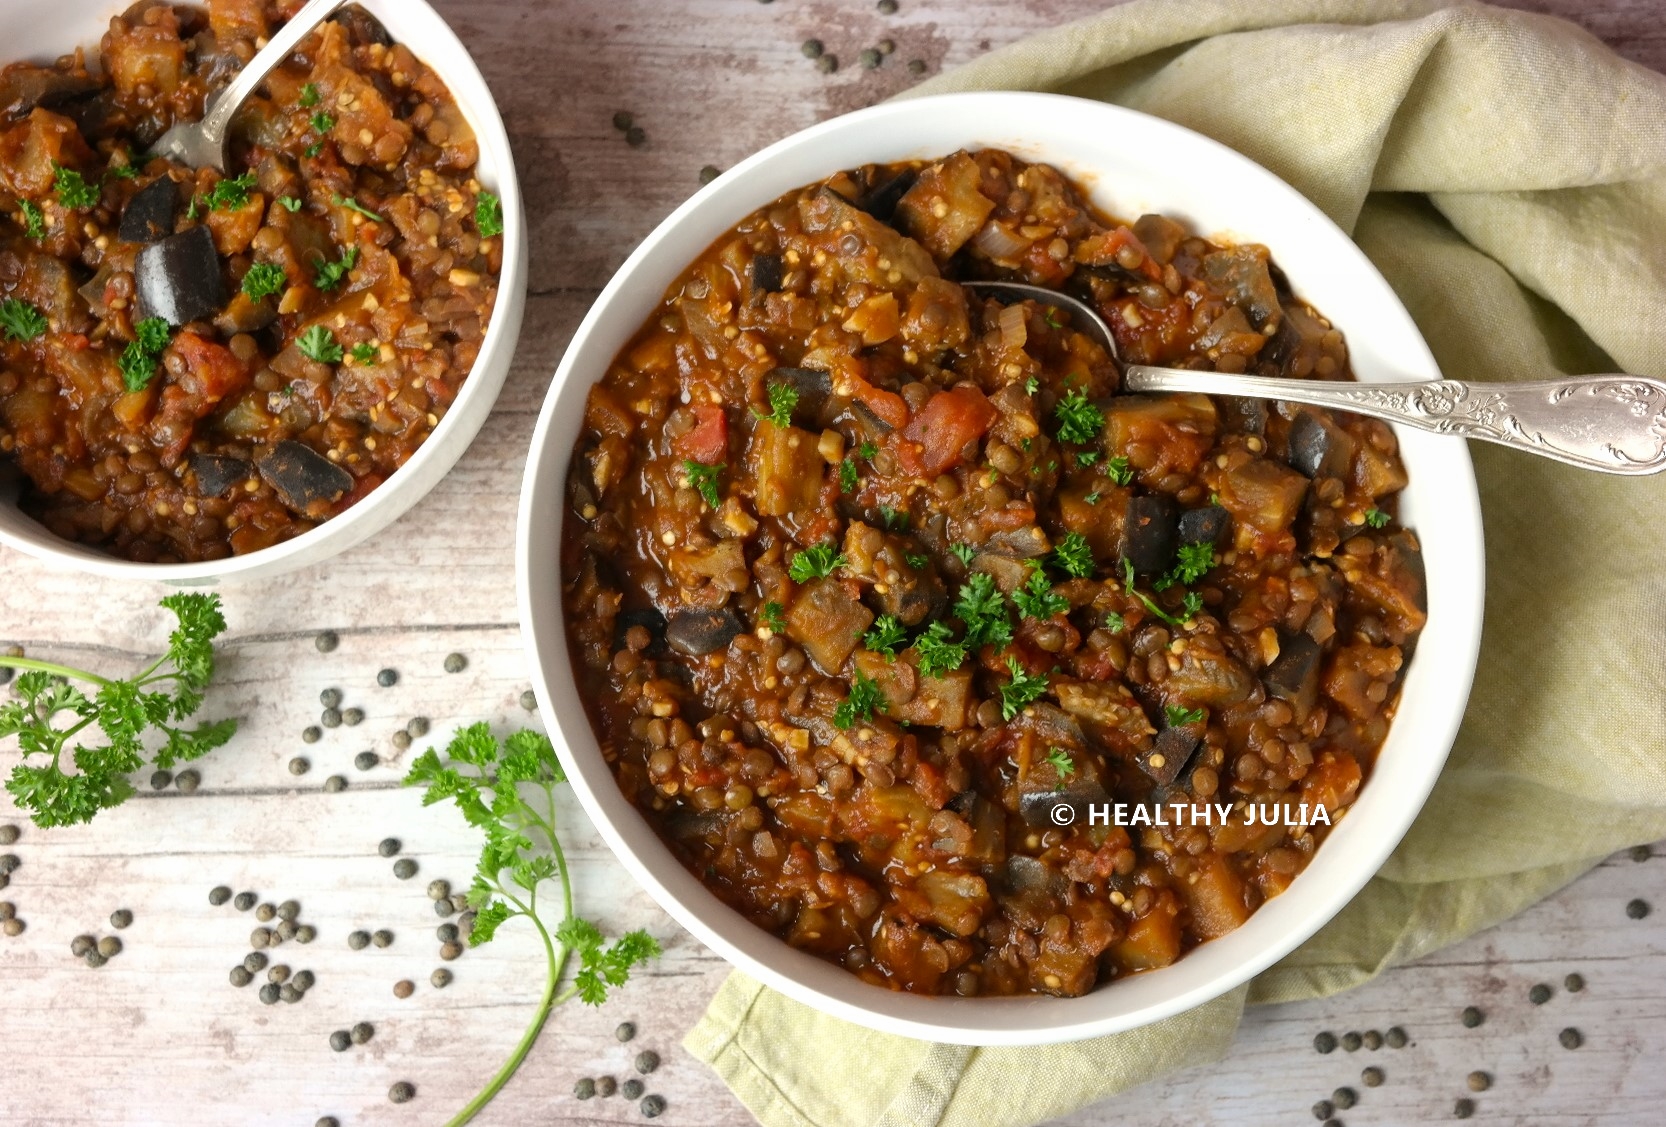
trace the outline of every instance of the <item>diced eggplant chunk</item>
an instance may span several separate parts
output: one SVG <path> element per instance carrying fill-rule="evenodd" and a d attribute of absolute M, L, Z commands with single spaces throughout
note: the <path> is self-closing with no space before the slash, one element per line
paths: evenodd
<path fill-rule="evenodd" d="M 1242 702 L 1254 691 L 1255 677 L 1248 668 L 1212 639 L 1203 639 L 1185 649 L 1179 656 L 1178 668 L 1172 670 L 1164 685 L 1166 692 L 1192 703 L 1221 707 Z"/>
<path fill-rule="evenodd" d="M 1342 556 L 1337 559 L 1349 586 L 1351 600 L 1376 610 L 1395 641 L 1408 638 L 1423 627 L 1427 618 L 1426 573 L 1419 543 L 1410 531 L 1401 530 L 1388 537 L 1370 557 Z"/>
<path fill-rule="evenodd" d="M 1020 896 L 1038 894 L 1052 896 L 1063 896 L 1068 890 L 1069 883 L 1063 875 L 1041 860 L 1022 854 L 1015 854 L 1008 857 L 1001 872 L 1000 893 L 1009 896 Z"/>
<path fill-rule="evenodd" d="M 753 432 L 749 456 L 749 465 L 754 483 L 754 502 L 759 516 L 781 517 L 797 512 L 809 513 L 817 505 L 822 482 L 824 464 L 815 435 L 796 427 L 780 427 L 768 419 L 758 421 Z"/>
<path fill-rule="evenodd" d="M 986 882 L 979 875 L 945 870 L 934 870 L 921 875 L 910 889 L 905 886 L 896 888 L 898 903 L 922 922 L 932 924 L 950 933 L 964 938 L 976 932 L 992 905 Z"/>
<path fill-rule="evenodd" d="M 311 448 L 295 441 L 285 440 L 265 453 L 257 460 L 257 468 L 261 476 L 277 493 L 284 504 L 297 513 L 316 519 L 328 516 L 332 506 L 355 486 L 352 475 Z"/>
<path fill-rule="evenodd" d="M 1159 214 L 1148 213 L 1139 217 L 1132 230 L 1150 256 L 1156 261 L 1163 264 L 1171 262 L 1180 244 L 1187 236 L 1185 229 L 1173 220 Z"/>
<path fill-rule="evenodd" d="M 1211 253 L 1202 260 L 1200 273 L 1203 279 L 1224 292 L 1228 299 L 1248 314 L 1256 329 L 1265 331 L 1270 325 L 1275 332 L 1284 314 L 1269 269 L 1270 257 L 1266 246 L 1246 244 L 1230 249 Z"/>
<path fill-rule="evenodd" d="M 984 545 L 986 551 L 1019 559 L 1034 559 L 1042 557 L 1052 550 L 1052 545 L 1046 534 L 1039 526 L 1029 525 L 992 535 Z"/>
<path fill-rule="evenodd" d="M 154 243 L 173 234 L 179 203 L 179 187 L 169 176 L 164 175 L 142 189 L 131 198 L 123 213 L 117 236 L 123 241 L 135 243 Z"/>
<path fill-rule="evenodd" d="M 78 75 L 47 68 L 18 64 L 6 68 L 0 75 L 0 114 L 11 120 L 20 119 L 38 107 L 55 108 L 96 93 L 101 87 L 99 81 L 89 75 Z"/>
<path fill-rule="evenodd" d="M 903 196 L 912 188 L 920 176 L 917 169 L 906 169 L 872 189 L 856 206 L 884 224 L 890 223 Z"/>
<path fill-rule="evenodd" d="M 1178 525 L 1179 539 L 1182 544 L 1205 544 L 1217 546 L 1224 542 L 1230 530 L 1231 518 L 1225 509 L 1217 505 L 1211 505 L 1203 508 L 1188 510 L 1181 514 Z"/>
<path fill-rule="evenodd" d="M 1166 728 L 1158 734 L 1150 750 L 1137 757 L 1137 765 L 1156 782 L 1164 786 L 1171 785 L 1187 767 L 1201 742 L 1200 737 L 1188 728 Z"/>
<path fill-rule="evenodd" d="M 198 491 L 202 497 L 219 497 L 235 486 L 242 485 L 254 472 L 252 465 L 240 458 L 222 455 L 196 454 L 191 458 L 190 467 L 196 477 Z"/>
<path fill-rule="evenodd" d="M 623 611 L 616 615 L 613 644 L 615 650 L 626 647 L 628 633 L 633 627 L 640 626 L 647 630 L 650 640 L 643 652 L 652 657 L 664 653 L 668 625 L 666 617 L 657 608 L 647 607 Z"/>
<path fill-rule="evenodd" d="M 872 624 L 874 616 L 837 581 L 822 578 L 805 586 L 785 614 L 788 635 L 801 645 L 822 672 L 829 675 L 836 675 L 857 645 L 861 636 Z"/>
<path fill-rule="evenodd" d="M 755 299 L 766 293 L 781 291 L 783 279 L 783 258 L 777 254 L 759 253 L 754 256 L 751 266 L 751 281 L 752 293 Z"/>
<path fill-rule="evenodd" d="M 675 612 L 669 617 L 665 632 L 666 643 L 677 652 L 693 658 L 725 650 L 732 639 L 744 630 L 744 625 L 732 609 L 726 607 L 715 611 L 701 611 L 685 610 Z"/>
<path fill-rule="evenodd" d="M 1131 563 L 1137 573 L 1151 575 L 1161 574 L 1169 569 L 1175 556 L 1178 533 L 1178 515 L 1174 501 L 1165 495 L 1132 496 L 1127 507 L 1120 555 Z"/>
<path fill-rule="evenodd" d="M 1021 789 L 1019 795 L 1019 813 L 1027 824 L 1038 827 L 1056 827 L 1062 825 L 1087 825 L 1091 808 L 1109 802 L 1109 796 L 1103 786 L 1095 781 L 1071 781 L 1063 790 L 1051 788 Z M 1066 822 L 1062 813 L 1054 814 L 1061 807 L 1068 808 L 1072 817 Z"/>
<path fill-rule="evenodd" d="M 897 204 L 896 213 L 901 226 L 940 260 L 947 261 L 977 233 L 995 209 L 996 203 L 981 194 L 982 172 L 977 163 L 968 153 L 960 152 L 922 171 L 917 181 Z"/>
<path fill-rule="evenodd" d="M 1306 634 L 1287 635 L 1280 632 L 1280 655 L 1263 673 L 1262 678 L 1269 694 L 1291 705 L 1296 711 L 1298 721 L 1305 719 L 1316 701 L 1320 668 L 1323 655 L 1322 647 Z"/>
<path fill-rule="evenodd" d="M 1010 596 L 1027 582 L 1033 570 L 1032 566 L 1021 558 L 994 552 L 981 552 L 973 559 L 970 570 L 974 573 L 985 573 L 991 576 L 1003 594 Z"/>
<path fill-rule="evenodd" d="M 1290 424 L 1288 440 L 1288 463 L 1310 479 L 1321 477 L 1346 478 L 1352 460 L 1355 443 L 1351 436 L 1326 413 L 1303 409 Z"/>
<path fill-rule="evenodd" d="M 831 422 L 833 393 L 831 373 L 814 369 L 780 367 L 772 370 L 766 377 L 766 384 L 786 383 L 799 394 L 791 416 L 796 425 L 816 430 L 824 429 Z"/>
<path fill-rule="evenodd" d="M 1219 492 L 1220 503 L 1232 516 L 1242 538 L 1246 529 L 1263 536 L 1274 536 L 1288 531 L 1298 515 L 1309 484 L 1308 479 L 1285 466 L 1270 460 L 1256 459 L 1226 474 L 1220 483 Z"/>
<path fill-rule="evenodd" d="M 199 226 L 147 246 L 138 256 L 135 277 L 140 319 L 161 318 L 174 327 L 210 318 L 224 307 L 228 298 L 220 262 L 210 228 Z"/>
<path fill-rule="evenodd" d="M 1258 436 L 1265 436 L 1269 415 L 1267 401 L 1243 397 L 1216 396 L 1221 426 L 1224 432 Z"/>

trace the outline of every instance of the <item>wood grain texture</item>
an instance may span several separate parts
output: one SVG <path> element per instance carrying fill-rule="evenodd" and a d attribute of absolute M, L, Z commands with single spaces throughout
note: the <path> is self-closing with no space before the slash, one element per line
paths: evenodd
<path fill-rule="evenodd" d="M 207 710 L 245 719 L 236 743 L 206 760 L 198 794 L 147 793 L 88 828 L 23 835 L 6 899 L 29 924 L 24 936 L 0 940 L 0 1119 L 7 1124 L 307 1124 L 328 1113 L 348 1124 L 438 1124 L 482 1085 L 520 1036 L 542 974 L 537 944 L 519 927 L 451 965 L 457 981 L 443 992 L 427 985 L 439 961 L 427 881 L 467 879 L 476 846 L 458 819 L 394 785 L 403 766 L 389 736 L 416 714 L 429 718 L 436 736 L 480 718 L 505 726 L 528 719 L 517 700 L 528 682 L 515 623 L 512 528 L 524 453 L 549 376 L 590 301 L 639 239 L 697 187 L 701 165 L 724 166 L 819 119 L 881 100 L 908 85 L 911 58 L 935 73 L 1030 32 L 1100 10 L 1100 0 L 908 0 L 889 18 L 865 0 L 437 0 L 500 97 L 532 214 L 532 294 L 513 374 L 488 425 L 456 470 L 422 503 L 371 543 L 326 564 L 230 594 L 230 654 Z M 1666 1030 L 1666 911 L 1631 922 L 1623 905 L 1662 886 L 1660 851 L 1645 864 L 1617 858 L 1517 920 L 1339 998 L 1251 1011 L 1231 1057 L 1057 1121 L 1069 1125 L 1285 1124 L 1306 1121 L 1312 1103 L 1344 1084 L 1361 1094 L 1344 1123 L 1408 1125 L 1446 1121 L 1471 1069 L 1491 1071 L 1495 1087 L 1477 1097 L 1477 1122 L 1562 1127 L 1652 1124 L 1666 1089 L 1658 1042 Z M 714 1076 L 677 1047 L 728 970 L 635 888 L 572 804 L 564 809 L 581 904 L 610 930 L 646 925 L 668 952 L 600 1012 L 574 1005 L 557 1012 L 522 1072 L 479 1123 L 640 1123 L 623 1099 L 578 1103 L 567 1093 L 580 1075 L 626 1077 L 635 1050 L 653 1047 L 666 1062 L 649 1085 L 672 1105 L 661 1123 L 723 1127 L 752 1120 Z M 106 585 L 0 551 L 0 641 L 119 672 L 157 648 L 167 627 L 153 588 Z M 313 970 L 319 983 L 302 1004 L 267 1008 L 226 976 L 247 950 L 252 915 L 207 905 L 207 890 L 220 882 L 275 901 L 297 897 L 318 941 L 278 948 L 275 961 Z M 1521 0 L 1513 6 L 1573 19 L 1639 65 L 1666 69 L 1666 39 L 1654 0 Z M 136 914 L 123 954 L 97 972 L 70 957 L 75 934 L 109 934 L 108 913 L 124 906 Z M 1314 1053 L 1313 1034 L 1400 1026 L 1413 1038 L 1405 1050 Z M 323 688 L 339 687 L 367 720 L 303 745 Z M 375 843 L 399 835 L 422 872 L 400 883 Z M 336 1055 L 327 1034 L 363 1019 L 378 1030 L 369 1045 Z M 350 952 L 345 935 L 355 927 L 394 929 L 393 947 Z M 844 65 L 824 76 L 798 50 L 813 35 Z M 618 109 L 632 111 L 649 142 L 631 149 L 610 122 Z M 858 51 L 888 37 L 898 48 L 877 72 L 858 66 Z M 398 1079 L 417 1084 L 417 1100 L 397 1108 L 385 1096 Z M 324 627 L 341 632 L 340 649 L 320 656 L 311 635 Z M 1470 1002 L 1487 1010 L 1486 1024 L 1466 1031 L 1456 1016 Z M 1552 1002 L 1534 1008 L 1525 991 L 1539 980 L 1557 985 Z M 1583 1030 L 1586 1047 L 1569 1053 L 1555 1039 L 1568 1024 Z M 1358 1080 L 1367 1063 L 1385 1068 L 1387 1084 L 1369 1091 Z M 365 773 L 351 764 L 359 751 L 376 750 L 387 762 Z M 441 662 L 453 650 L 470 657 L 465 673 L 445 675 Z M 628 1049 L 611 1037 L 621 1019 L 642 1030 Z M 352 781 L 341 795 L 321 790 L 333 772 Z M 1571 970 L 1589 982 L 1579 995 L 1559 985 Z M 395 688 L 376 687 L 382 666 L 401 670 Z M 419 985 L 405 1002 L 390 991 L 401 977 Z M 296 754 L 312 762 L 304 777 L 287 772 Z M 15 820 L 0 797 L 0 825 Z"/>

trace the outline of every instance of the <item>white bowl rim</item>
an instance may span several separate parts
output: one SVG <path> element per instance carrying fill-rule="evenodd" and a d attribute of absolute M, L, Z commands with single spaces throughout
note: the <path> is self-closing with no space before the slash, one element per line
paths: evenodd
<path fill-rule="evenodd" d="M 517 590 L 524 645 L 543 718 L 588 816 L 627 869 L 676 920 L 737 968 L 799 1002 L 867 1028 L 933 1041 L 988 1046 L 1048 1044 L 1119 1032 L 1183 1012 L 1245 983 L 1310 938 L 1363 888 L 1402 839 L 1433 788 L 1463 716 L 1478 657 L 1485 583 L 1479 500 L 1467 447 L 1448 438 L 1444 449 L 1429 444 L 1432 437 L 1396 428 L 1403 448 L 1416 445 L 1426 458 L 1444 462 L 1441 484 L 1417 473 L 1402 499 L 1436 491 L 1459 535 L 1439 546 L 1456 557 L 1430 584 L 1431 615 L 1420 644 L 1436 632 L 1435 593 L 1440 588 L 1443 679 L 1438 683 L 1440 715 L 1416 720 L 1426 736 L 1417 760 L 1400 753 L 1390 780 L 1381 756 L 1350 815 L 1376 794 L 1368 839 L 1360 839 L 1345 817 L 1291 889 L 1263 905 L 1239 931 L 1193 949 L 1171 967 L 1115 981 L 1076 999 L 924 997 L 888 991 L 786 944 L 722 903 L 679 863 L 618 788 L 584 713 L 563 714 L 553 706 L 561 688 L 551 682 L 540 650 L 547 645 L 564 677 L 570 668 L 560 576 L 539 572 L 544 597 L 554 592 L 554 615 L 537 614 L 531 553 L 542 504 L 557 512 L 555 543 L 558 549 L 570 450 L 549 448 L 562 390 L 577 377 L 588 387 L 601 373 L 579 378 L 574 369 L 615 299 L 634 285 L 669 233 L 705 210 L 721 193 L 787 155 L 836 136 L 891 122 L 958 116 L 975 123 L 1010 115 L 1072 112 L 1102 115 L 1106 128 L 1157 130 L 1189 145 L 1236 178 L 1285 194 L 1327 240 L 1401 334 L 1410 333 L 1396 378 L 1439 379 L 1439 368 L 1401 302 L 1377 269 L 1342 230 L 1286 182 L 1241 154 L 1193 130 L 1122 107 L 1063 95 L 1022 92 L 951 93 L 887 103 L 828 120 L 770 145 L 730 170 L 680 206 L 641 243 L 610 280 L 575 333 L 555 374 L 532 437 L 518 513 Z M 1256 928 L 1283 932 L 1254 954 L 1199 972 L 1213 951 Z M 1325 863 L 1345 835 L 1356 858 L 1342 875 Z M 1103 1001 L 1116 990 L 1136 993 L 1141 1001 L 1120 1009 Z M 719 233 L 776 196 L 768 195 L 731 214 Z M 1160 977 L 1175 974 L 1201 979 L 1182 989 L 1164 989 Z M 1403 700 L 1388 739 L 1411 723 Z M 628 843 L 618 821 L 629 818 L 640 845 Z M 1007 140 L 997 136 L 965 147 L 1005 147 Z M 834 160 L 819 176 L 863 163 Z M 553 482 L 554 499 L 540 495 L 547 479 Z M 1324 312 L 1325 294 L 1312 297 Z"/>
<path fill-rule="evenodd" d="M 156 582 L 184 588 L 263 578 L 319 562 L 367 540 L 425 497 L 473 441 L 503 386 L 523 319 L 529 249 L 523 199 L 506 130 L 491 90 L 462 41 L 427 0 L 356 0 L 372 14 L 393 28 L 417 28 L 427 40 L 413 53 L 440 76 L 475 131 L 481 150 L 481 163 L 494 165 L 495 177 L 476 172 L 483 185 L 501 198 L 506 229 L 497 301 L 473 367 L 444 418 L 406 463 L 351 509 L 287 541 L 245 555 L 195 563 L 149 564 L 122 559 L 74 542 L 60 540 L 40 525 L 16 533 L 0 521 L 0 543 L 37 559 L 103 578 Z M 485 92 L 484 101 L 463 98 L 459 86 Z M 109 0 L 103 5 L 113 15 L 129 6 L 121 0 Z M 476 379 L 495 366 L 502 370 L 493 378 Z M 33 18 L 27 10 L 11 13 L 24 20 Z M 420 478 L 434 476 L 426 487 L 417 487 Z"/>

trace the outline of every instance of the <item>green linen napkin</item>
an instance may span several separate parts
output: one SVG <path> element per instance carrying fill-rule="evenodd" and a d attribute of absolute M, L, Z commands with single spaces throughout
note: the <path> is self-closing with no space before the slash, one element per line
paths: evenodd
<path fill-rule="evenodd" d="M 1351 233 L 1400 294 L 1448 375 L 1469 380 L 1542 379 L 1614 370 L 1666 377 L 1666 78 L 1620 59 L 1587 33 L 1553 18 L 1483 6 L 1446 7 L 1411 0 L 1135 0 L 988 55 L 917 89 L 916 94 L 997 88 L 1053 91 L 1115 102 L 1175 121 L 1225 142 L 1286 178 Z M 1554 891 L 1621 846 L 1666 837 L 1666 532 L 1659 479 L 1614 479 L 1477 443 L 1472 445 L 1485 513 L 1488 583 L 1484 644 L 1472 700 L 1447 769 L 1409 836 L 1364 891 L 1313 939 L 1244 988 L 1186 1014 L 1123 1034 L 1043 1049 L 971 1049 L 882 1035 L 824 1016 L 735 973 L 686 1040 L 768 1127 L 1006 1127 L 1054 1117 L 1160 1074 L 1224 1055 L 1244 1004 L 1316 997 L 1347 988 L 1507 918 Z"/>

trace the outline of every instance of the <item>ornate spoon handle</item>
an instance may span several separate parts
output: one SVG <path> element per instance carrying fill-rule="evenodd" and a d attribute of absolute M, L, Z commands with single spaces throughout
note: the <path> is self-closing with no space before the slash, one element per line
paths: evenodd
<path fill-rule="evenodd" d="M 1484 440 L 1585 468 L 1621 475 L 1646 475 L 1666 470 L 1666 382 L 1641 376 L 1615 374 L 1536 382 L 1466 384 L 1459 381 L 1371 384 L 1261 378 L 1128 365 L 1123 376 L 1126 389 L 1135 392 L 1190 392 L 1281 400 L 1350 411 L 1436 433 Z"/>

